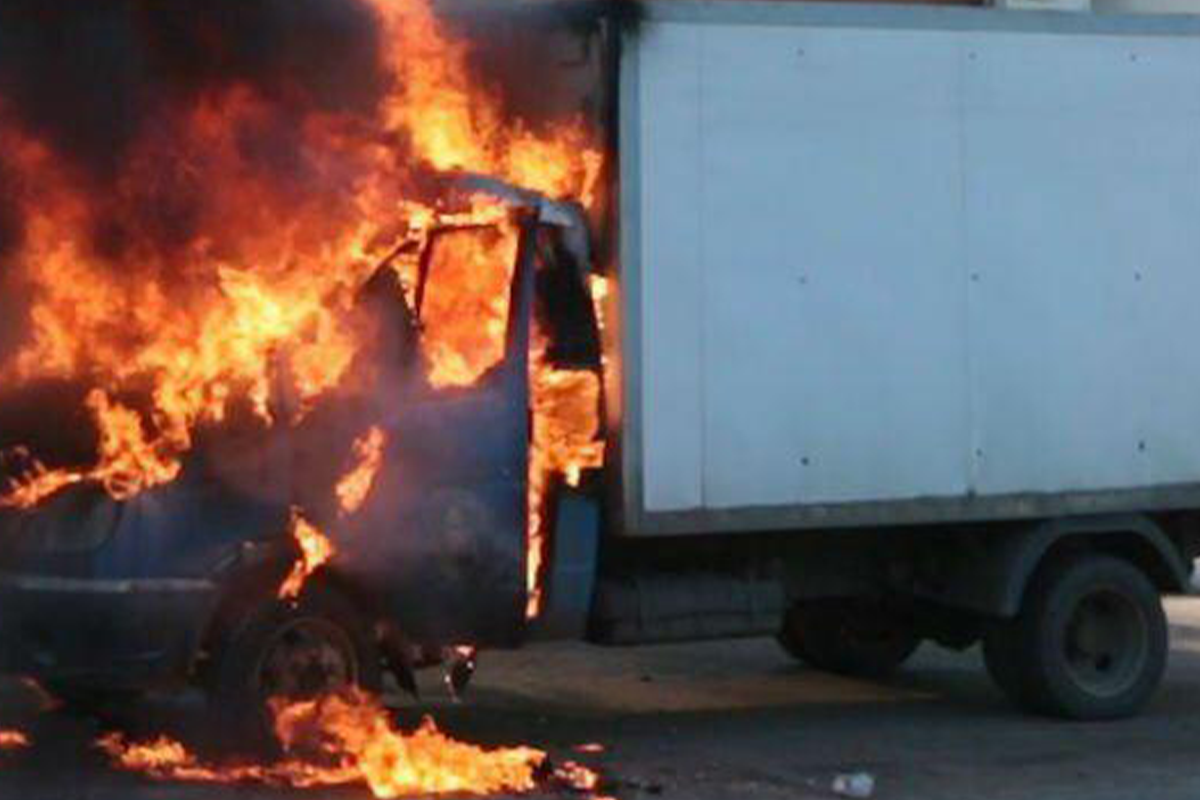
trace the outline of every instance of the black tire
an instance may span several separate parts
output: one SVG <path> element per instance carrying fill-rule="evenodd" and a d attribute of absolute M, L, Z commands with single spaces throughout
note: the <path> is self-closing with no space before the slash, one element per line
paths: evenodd
<path fill-rule="evenodd" d="M 890 611 L 881 604 L 864 601 L 840 600 L 800 602 L 789 611 L 777 639 L 787 653 L 817 669 L 850 676 L 879 678 L 891 674 L 911 657 L 922 642 L 914 630 L 911 619 Z"/>
<path fill-rule="evenodd" d="M 367 621 L 350 602 L 328 587 L 310 586 L 295 604 L 274 599 L 264 600 L 234 625 L 216 652 L 207 688 L 212 715 L 232 744 L 270 750 L 276 745 L 268 702 L 277 696 L 303 700 L 352 686 L 377 694 L 382 686 L 380 654 Z"/>
<path fill-rule="evenodd" d="M 1077 720 L 1122 719 L 1139 713 L 1156 690 L 1164 673 L 1169 651 L 1167 621 L 1158 590 L 1142 571 L 1126 560 L 1089 552 L 1047 565 L 1031 580 L 1019 617 L 996 625 L 985 636 L 984 653 L 989 672 L 1006 695 L 1019 706 L 1039 714 Z"/>

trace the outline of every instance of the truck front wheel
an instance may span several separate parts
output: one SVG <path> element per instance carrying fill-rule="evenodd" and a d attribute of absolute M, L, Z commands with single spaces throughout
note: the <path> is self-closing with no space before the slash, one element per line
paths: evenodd
<path fill-rule="evenodd" d="M 354 686 L 376 694 L 381 688 L 380 653 L 360 612 L 338 592 L 320 585 L 308 587 L 295 604 L 267 598 L 247 612 L 218 650 L 209 688 L 210 705 L 224 729 L 242 744 L 270 748 L 274 738 L 269 703 L 274 698 L 301 700 L 311 699 Z"/>
<path fill-rule="evenodd" d="M 1037 713 L 1079 720 L 1117 719 L 1131 716 L 1141 710 L 1159 684 L 1165 668 L 1168 651 L 1167 621 L 1158 591 L 1146 575 L 1131 563 L 1108 555 L 1088 553 L 1047 565 L 1036 575 L 1027 590 L 1021 613 L 1014 619 L 996 624 L 984 638 L 984 657 L 992 678 L 1015 703 Z"/>
<path fill-rule="evenodd" d="M 908 660 L 920 644 L 911 620 L 888 609 L 883 604 L 851 599 L 831 599 L 797 603 L 786 615 L 783 627 L 777 638 L 784 649 L 792 656 L 820 670 L 858 677 L 883 677 L 892 672 Z"/>

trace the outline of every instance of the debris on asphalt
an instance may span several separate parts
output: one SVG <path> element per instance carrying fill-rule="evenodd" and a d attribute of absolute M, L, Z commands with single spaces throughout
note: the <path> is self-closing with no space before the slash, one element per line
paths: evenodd
<path fill-rule="evenodd" d="M 872 774 L 863 772 L 836 775 L 832 784 L 832 791 L 839 796 L 864 800 L 873 796 L 875 788 L 875 780 Z"/>

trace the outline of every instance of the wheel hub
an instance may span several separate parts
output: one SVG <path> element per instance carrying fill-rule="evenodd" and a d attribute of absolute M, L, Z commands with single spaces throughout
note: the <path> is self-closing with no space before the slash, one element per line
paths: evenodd
<path fill-rule="evenodd" d="M 262 698 L 284 697 L 296 699 L 312 698 L 357 683 L 358 666 L 353 644 L 340 629 L 319 619 L 299 619 L 280 629 L 265 650 L 258 674 L 259 691 Z"/>
<path fill-rule="evenodd" d="M 1102 590 L 1087 594 L 1077 603 L 1067 623 L 1065 642 L 1068 670 L 1073 681 L 1091 694 L 1101 696 L 1115 696 L 1127 691 L 1136 680 L 1148 655 L 1149 640 L 1146 621 L 1138 607 L 1126 597 L 1114 591 Z"/>

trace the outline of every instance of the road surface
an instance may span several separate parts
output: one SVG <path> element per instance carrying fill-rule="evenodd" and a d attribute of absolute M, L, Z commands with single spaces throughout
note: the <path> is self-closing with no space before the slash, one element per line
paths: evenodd
<path fill-rule="evenodd" d="M 768 640 L 620 649 L 570 645 L 541 646 L 515 653 L 486 654 L 467 701 L 455 705 L 431 674 L 423 703 L 407 705 L 400 716 L 411 725 L 424 712 L 433 713 L 445 729 L 462 738 L 488 744 L 525 743 L 548 749 L 555 758 L 577 758 L 601 767 L 616 797 L 709 800 L 834 797 L 829 786 L 839 773 L 868 772 L 876 779 L 875 798 L 937 800 L 1032 798 L 1043 800 L 1195 800 L 1200 789 L 1200 599 L 1170 602 L 1174 647 L 1165 686 L 1145 716 L 1122 723 L 1078 724 L 1034 719 L 1014 713 L 987 680 L 977 651 L 954 655 L 927 646 L 903 673 L 885 686 L 825 676 L 794 665 Z M 303 792 L 265 788 L 161 784 L 111 770 L 88 745 L 103 728 L 97 720 L 38 710 L 37 697 L 14 681 L 0 685 L 0 727 L 20 726 L 36 739 L 28 750 L 0 755 L 0 800 L 274 800 L 287 797 L 368 798 L 363 787 Z M 126 723 L 138 733 L 150 733 L 193 715 L 196 700 L 157 701 L 130 711 Z M 603 743 L 604 753 L 579 755 L 571 749 L 583 743 Z"/>

